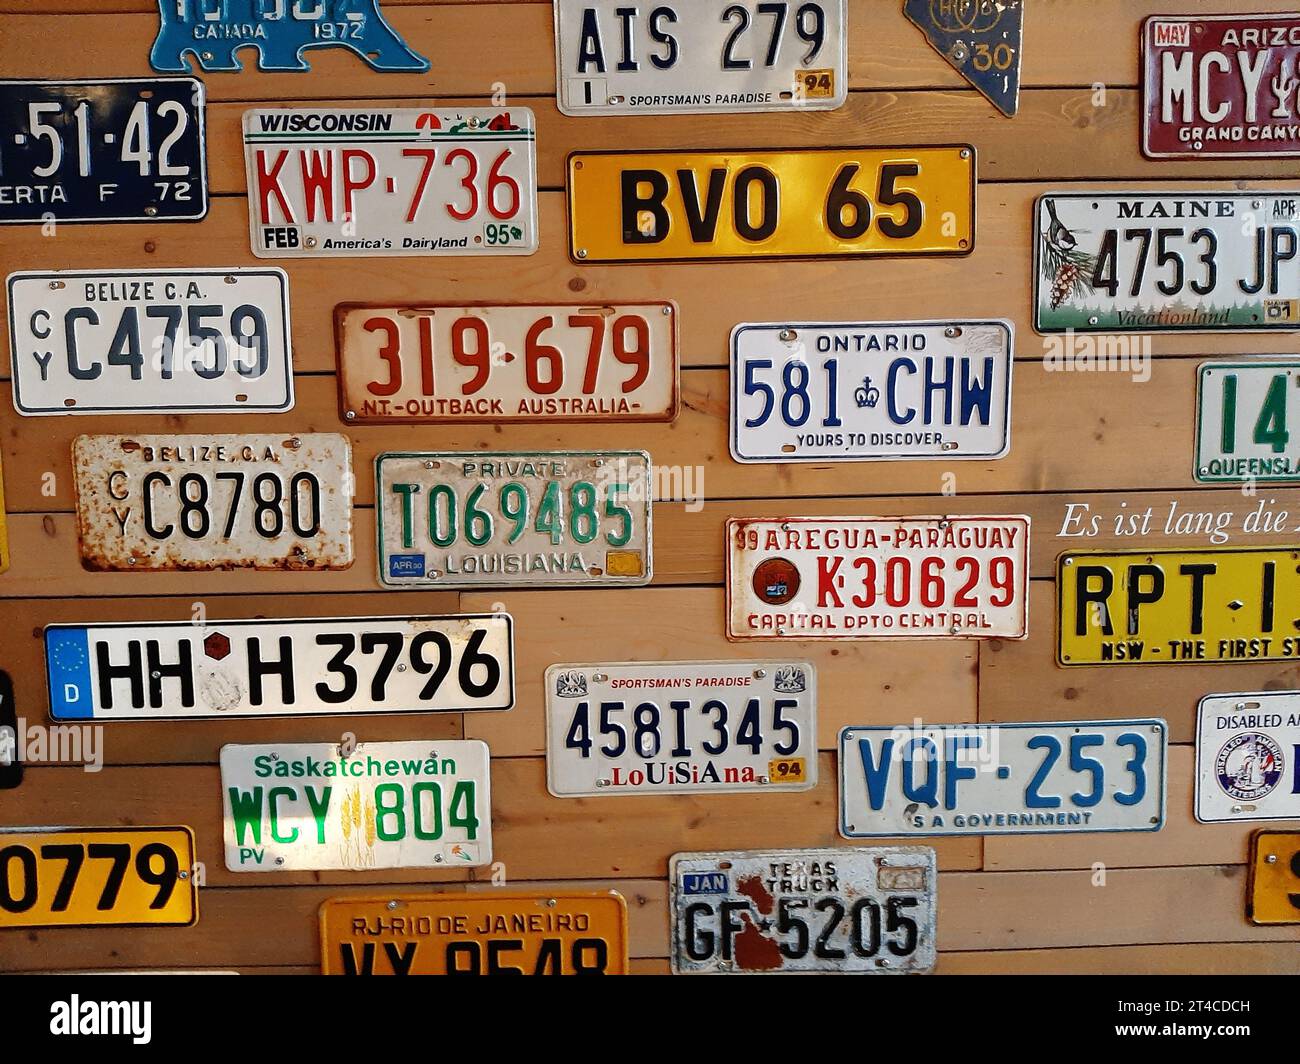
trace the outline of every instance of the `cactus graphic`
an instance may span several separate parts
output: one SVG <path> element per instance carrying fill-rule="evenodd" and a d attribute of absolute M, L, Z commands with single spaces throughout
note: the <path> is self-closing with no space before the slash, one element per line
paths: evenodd
<path fill-rule="evenodd" d="M 1278 74 L 1271 79 L 1271 87 L 1278 104 L 1272 112 L 1272 118 L 1288 119 L 1293 117 L 1292 95 L 1300 85 L 1300 79 L 1289 74 L 1289 63 L 1285 57 L 1280 66 Z M 1300 111 L 1300 93 L 1297 93 L 1294 107 Z M 1300 68 L 1300 60 L 1296 65 Z"/>

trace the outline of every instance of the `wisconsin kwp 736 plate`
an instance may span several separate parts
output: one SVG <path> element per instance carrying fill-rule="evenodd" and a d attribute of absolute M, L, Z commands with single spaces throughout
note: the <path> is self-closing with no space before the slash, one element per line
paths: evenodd
<path fill-rule="evenodd" d="M 250 620 L 124 624 L 49 625 L 44 629 L 51 718 L 58 720 L 119 720 L 491 710 L 507 710 L 514 704 L 513 624 L 509 614 L 285 620 Z"/>
<path fill-rule="evenodd" d="M 729 974 L 830 972 L 872 974 L 927 972 L 935 966 L 935 936 L 937 869 L 935 850 L 925 847 L 865 847 L 861 848 L 683 853 L 672 856 L 669 871 L 672 930 L 671 966 L 674 974 Z"/>
<path fill-rule="evenodd" d="M 900 727 L 845 727 L 840 734 L 840 833 L 846 838 L 1067 833 L 1159 830 L 1164 821 L 1167 729 L 1162 719 L 1120 721 Z"/>
<path fill-rule="evenodd" d="M 1270 661 L 1300 658 L 1300 551 L 1281 548 L 1225 548 L 1193 550 L 1147 550 L 1080 552 L 1061 555 L 1058 566 L 1058 661 L 1064 665 L 1155 663 L 1199 664 L 1241 661 Z"/>
<path fill-rule="evenodd" d="M 734 328 L 731 338 L 731 454 L 739 462 L 813 462 L 897 459 L 990 459 L 1004 456 L 1009 449 L 1013 332 L 1010 322 L 957 322 L 744 324 Z"/>
<path fill-rule="evenodd" d="M 1199 702 L 1196 747 L 1196 818 L 1204 823 L 1256 820 L 1300 820 L 1300 692 L 1271 692 L 1207 695 Z"/>
<path fill-rule="evenodd" d="M 556 797 L 810 789 L 817 780 L 816 675 L 811 663 L 730 661 L 553 665 L 545 672 L 548 789 Z"/>
<path fill-rule="evenodd" d="M 78 524 L 83 567 L 97 571 L 249 569 L 327 570 L 348 568 L 353 562 L 351 446 L 340 434 L 283 434 L 176 436 L 78 436 L 73 443 L 73 462 L 78 504 Z"/>
<path fill-rule="evenodd" d="M 198 221 L 208 210 L 204 85 L 197 78 L 179 77 L 54 81 L 0 80 L 0 224 L 31 223 Z"/>
<path fill-rule="evenodd" d="M 376 458 L 377 550 L 380 582 L 389 587 L 411 588 L 501 586 L 638 586 L 652 578 L 651 530 L 652 494 L 650 459 L 644 451 L 619 452 L 447 453 L 386 453 Z"/>
<path fill-rule="evenodd" d="M 1022 516 L 886 517 L 846 517 L 734 518 L 727 520 L 727 634 L 729 639 L 782 638 L 800 639 L 993 637 L 1019 639 L 1027 634 L 1027 606 L 1029 518 Z"/>
<path fill-rule="evenodd" d="M 294 403 L 287 275 L 280 269 L 226 269 L 70 271 L 15 273 L 8 280 L 14 409 L 25 415 L 120 413 L 227 413 L 288 410 Z"/>
<path fill-rule="evenodd" d="M 575 152 L 568 159 L 568 196 L 571 254 L 578 263 L 856 257 L 906 254 L 965 255 L 975 247 L 975 149 L 967 145 L 885 148 L 822 148 L 700 152 Z"/>
<path fill-rule="evenodd" d="M 491 812 L 488 746 L 480 740 L 424 740 L 418 741 L 359 743 L 351 749 L 332 743 L 222 746 L 220 757 L 226 867 L 235 872 L 477 867 L 491 862 Z"/>
<path fill-rule="evenodd" d="M 1194 190 L 1146 195 L 1117 192 L 1055 193 L 1039 197 L 1036 207 L 1035 287 L 1035 327 L 1041 332 L 1267 331 L 1300 329 L 1300 192 L 1227 192 Z"/>
<path fill-rule="evenodd" d="M 1198 373 L 1197 444 L 1193 475 L 1199 483 L 1292 482 L 1300 479 L 1300 453 L 1291 440 L 1291 427 L 1300 423 L 1300 361 L 1203 362 Z"/>
<path fill-rule="evenodd" d="M 557 0 L 554 6 L 559 110 L 569 116 L 746 112 L 832 109 L 843 105 L 848 93 L 844 0 L 809 0 L 795 3 L 722 0 L 671 0 L 640 11 L 617 0 Z"/>
<path fill-rule="evenodd" d="M 677 413 L 678 379 L 676 309 L 672 302 L 610 305 L 575 304 L 339 306 L 336 311 L 341 416 L 348 424 L 582 421 L 671 421 Z"/>
<path fill-rule="evenodd" d="M 533 114 L 528 108 L 443 110 L 376 108 L 363 109 L 255 109 L 244 112 L 244 129 L 252 250 L 259 258 L 308 257 L 532 254 L 537 249 L 537 188 Z"/>
<path fill-rule="evenodd" d="M 523 894 L 493 889 L 481 892 L 334 898 L 320 906 L 321 973 L 328 975 L 602 975 L 628 974 L 627 914 L 625 900 L 615 891 L 583 893 Z"/>

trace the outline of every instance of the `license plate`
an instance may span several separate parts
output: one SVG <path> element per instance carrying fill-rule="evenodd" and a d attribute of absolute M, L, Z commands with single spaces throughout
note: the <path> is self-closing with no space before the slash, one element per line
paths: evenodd
<path fill-rule="evenodd" d="M 716 0 L 674 0 L 640 12 L 618 0 L 557 0 L 555 7 L 559 110 L 568 116 L 750 112 L 833 109 L 842 106 L 848 95 L 844 0 L 799 3 Z"/>
<path fill-rule="evenodd" d="M 205 134 L 205 99 L 203 83 L 193 77 L 72 81 L 0 81 L 0 224 L 61 222 L 197 221 L 206 215 L 208 206 Z"/>
<path fill-rule="evenodd" d="M 556 797 L 810 789 L 817 779 L 816 669 L 808 662 L 672 662 L 598 665 L 552 665 L 546 672 L 548 790 Z"/>
<path fill-rule="evenodd" d="M 1160 830 L 1164 820 L 1167 734 L 1164 720 L 1146 719 L 1122 721 L 904 727 L 847 727 L 840 732 L 840 833 L 846 838 L 1070 833 Z"/>
<path fill-rule="evenodd" d="M 341 869 L 354 870 L 482 866 L 491 862 L 491 813 L 488 746 L 479 739 L 357 743 L 351 749 L 332 743 L 222 746 L 220 757 L 226 867 L 235 873 Z"/>
<path fill-rule="evenodd" d="M 747 324 L 736 327 L 731 336 L 731 453 L 738 462 L 815 462 L 902 459 L 986 459 L 1003 457 L 1009 449 L 1012 329 L 1008 322 L 963 322 L 944 323 L 798 324 Z"/>
<path fill-rule="evenodd" d="M 281 270 L 236 268 L 223 270 L 52 272 L 11 274 L 8 283 L 14 407 L 23 415 L 122 413 L 228 413 L 288 410 L 294 404 L 287 276 Z"/>
<path fill-rule="evenodd" d="M 347 304 L 336 308 L 341 415 L 348 424 L 588 421 L 671 421 L 677 413 L 678 354 L 675 305 L 666 303 L 595 305 L 364 306 Z"/>
<path fill-rule="evenodd" d="M 245 112 L 243 126 L 248 179 L 252 251 L 258 257 L 423 256 L 427 255 L 530 254 L 537 250 L 537 188 L 533 113 L 527 108 L 512 107 L 509 111 L 475 108 L 460 110 L 393 109 L 253 109 Z"/>
<path fill-rule="evenodd" d="M 1207 663 L 1286 660 L 1300 656 L 1300 551 L 1263 548 L 1221 548 L 1190 551 L 1168 550 L 1138 550 L 1119 552 L 1079 552 L 1060 556 L 1058 568 L 1059 624 L 1058 661 L 1064 665 L 1148 663 Z"/>
<path fill-rule="evenodd" d="M 1300 155 L 1300 100 L 1295 79 L 1300 68 L 1300 15 L 1275 13 L 1254 15 L 1210 15 L 1191 17 L 1152 16 L 1143 23 L 1143 154 L 1153 158 L 1282 157 Z"/>
<path fill-rule="evenodd" d="M 617 892 L 525 894 L 494 890 L 488 893 L 377 896 L 328 899 L 320 907 L 321 972 L 325 975 L 609 975 L 628 973 L 628 941 L 626 903 Z"/>
<path fill-rule="evenodd" d="M 855 257 L 904 254 L 968 254 L 975 242 L 975 150 L 968 146 L 935 147 L 794 149 L 746 152 L 580 152 L 570 155 L 568 192 L 571 253 L 578 263 Z"/>
<path fill-rule="evenodd" d="M 1201 699 L 1198 710 L 1196 800 L 1196 818 L 1204 823 L 1250 820 L 1300 820 L 1300 724 L 1300 692 L 1263 692 L 1259 693 L 1209 695 Z"/>
<path fill-rule="evenodd" d="M 1300 423 L 1300 362 L 1251 362 L 1207 362 L 1200 365 L 1198 380 L 1197 446 L 1194 476 L 1199 483 L 1289 482 L 1300 480 L 1300 463 L 1290 441 L 1290 427 Z"/>
<path fill-rule="evenodd" d="M 0 790 L 14 789 L 21 784 L 23 773 L 22 758 L 24 751 L 20 749 L 17 714 L 11 677 L 5 672 L 0 671 Z"/>
<path fill-rule="evenodd" d="M 851 972 L 865 974 L 924 972 L 934 968 L 937 871 L 935 850 L 924 847 L 865 847 L 857 848 L 690 853 L 679 853 L 671 857 L 669 875 L 672 925 L 672 969 L 674 974 Z"/>
<path fill-rule="evenodd" d="M 507 613 L 484 615 L 381 617 L 339 619 L 210 621 L 46 626 L 45 637 L 51 716 L 57 720 L 124 720 L 252 716 L 503 710 L 514 704 L 513 622 Z"/>
<path fill-rule="evenodd" d="M 0 928 L 157 925 L 190 926 L 198 920 L 194 843 L 189 827 L 132 827 L 124 828 L 0 828 Z"/>
<path fill-rule="evenodd" d="M 1258 831 L 1251 839 L 1250 876 L 1246 914 L 1254 925 L 1280 925 L 1300 923 L 1300 832 Z"/>
<path fill-rule="evenodd" d="M 196 436 L 78 436 L 72 447 L 78 506 L 78 523 L 83 567 L 95 571 L 202 570 L 229 568 L 308 570 L 347 569 L 353 562 L 351 448 L 347 438 L 338 434 L 280 434 Z"/>
<path fill-rule="evenodd" d="M 1040 196 L 1036 208 L 1035 327 L 1041 332 L 1267 331 L 1300 329 L 1300 192 L 1193 192 L 1150 195 L 1093 192 Z M 1099 348 L 1089 340 L 1086 353 L 1101 360 L 1128 353 L 1122 344 Z"/>
<path fill-rule="evenodd" d="M 803 639 L 993 637 L 1017 639 L 1026 637 L 1029 518 L 1021 516 L 975 517 L 801 517 L 766 519 L 733 518 L 727 521 L 728 560 L 727 583 L 729 639 L 779 638 Z"/>
<path fill-rule="evenodd" d="M 387 587 L 566 586 L 633 586 L 647 584 L 652 577 L 650 458 L 645 452 L 449 453 L 391 453 L 378 455 L 376 467 L 379 580 Z"/>

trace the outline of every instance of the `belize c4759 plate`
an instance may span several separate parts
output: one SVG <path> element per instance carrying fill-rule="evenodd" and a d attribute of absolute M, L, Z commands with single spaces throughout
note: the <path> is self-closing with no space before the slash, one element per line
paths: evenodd
<path fill-rule="evenodd" d="M 1300 691 L 1274 691 L 1252 693 L 1207 695 L 1199 701 L 1196 746 L 1196 818 L 1203 823 L 1251 820 L 1300 820 Z"/>
<path fill-rule="evenodd" d="M 715 792 L 805 790 L 815 785 L 817 776 L 816 675 L 811 663 L 731 661 L 553 665 L 546 672 L 548 790 L 557 797 Z"/>
<path fill-rule="evenodd" d="M 504 586 L 634 586 L 648 583 L 652 576 L 651 534 L 652 494 L 650 458 L 644 451 L 617 452 L 449 453 L 386 453 L 376 459 L 376 492 L 379 577 L 384 586 L 404 588 Z"/>
<path fill-rule="evenodd" d="M 1199 366 L 1196 456 L 1193 472 L 1196 480 L 1202 483 L 1289 482 L 1300 480 L 1300 434 L 1293 440 L 1292 432 L 1300 428 L 1300 361 L 1207 362 Z"/>

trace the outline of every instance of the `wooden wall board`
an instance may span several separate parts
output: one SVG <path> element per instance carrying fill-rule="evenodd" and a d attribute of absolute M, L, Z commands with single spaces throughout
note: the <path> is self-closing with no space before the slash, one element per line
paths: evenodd
<path fill-rule="evenodd" d="M 1002 974 L 1010 975 L 1247 975 L 1267 971 L 1277 975 L 1300 974 L 1300 952 L 1293 943 L 1198 942 L 1160 945 L 1142 945 L 1024 950 L 941 952 L 936 972 L 942 975 Z"/>

